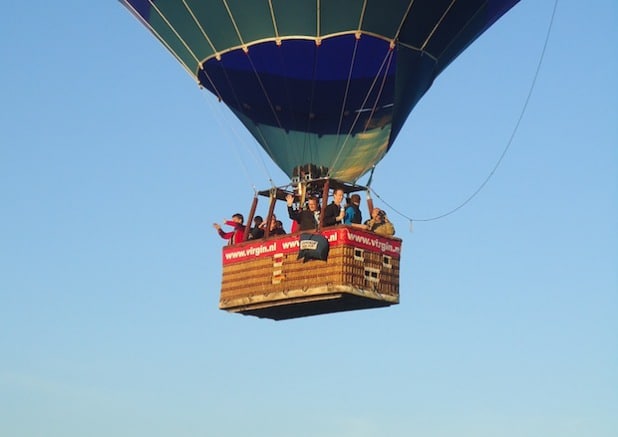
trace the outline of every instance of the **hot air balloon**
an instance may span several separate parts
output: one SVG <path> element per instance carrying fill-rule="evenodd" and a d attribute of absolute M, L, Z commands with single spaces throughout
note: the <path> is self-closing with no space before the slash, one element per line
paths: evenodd
<path fill-rule="evenodd" d="M 124 5 L 162 42 L 200 86 L 211 92 L 234 113 L 274 162 L 292 179 L 289 186 L 260 192 L 271 199 L 270 216 L 276 202 L 292 192 L 301 204 L 309 194 L 317 194 L 325 205 L 333 189 L 340 188 L 349 193 L 367 189 L 355 183 L 388 153 L 408 116 L 439 74 L 470 44 L 516 4 L 518 0 L 120 0 Z M 357 229 L 338 227 L 325 236 L 331 240 L 331 253 L 325 265 L 339 264 L 331 278 L 323 268 L 319 277 L 304 278 L 300 272 L 308 269 L 294 265 L 286 270 L 286 257 L 292 257 L 277 238 L 223 250 L 222 309 L 277 319 L 396 304 L 399 300 L 398 282 L 401 239 L 376 239 Z M 261 278 L 254 285 L 247 285 L 253 276 Z M 255 211 L 255 200 L 248 221 Z"/>

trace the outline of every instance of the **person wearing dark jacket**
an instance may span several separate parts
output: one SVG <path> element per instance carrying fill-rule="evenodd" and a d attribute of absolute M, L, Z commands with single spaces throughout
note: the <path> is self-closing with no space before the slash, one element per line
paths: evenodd
<path fill-rule="evenodd" d="M 312 230 L 316 230 L 319 225 L 319 211 L 317 198 L 311 197 L 308 201 L 308 209 L 294 209 L 293 206 L 294 197 L 290 194 L 286 196 L 289 218 L 297 222 L 301 231 Z"/>
<path fill-rule="evenodd" d="M 344 191 L 341 189 L 336 189 L 333 194 L 333 202 L 325 208 L 323 223 L 323 227 L 333 226 L 342 223 L 345 215 L 345 209 L 342 203 L 344 196 Z"/>
<path fill-rule="evenodd" d="M 259 216 L 255 216 L 254 221 L 254 227 L 251 228 L 249 232 L 248 239 L 259 239 L 264 237 L 263 220 L 262 216 L 257 215 Z"/>
<path fill-rule="evenodd" d="M 283 225 L 282 221 L 278 220 L 276 220 L 275 225 L 275 227 L 271 232 L 272 235 L 286 235 L 286 232 L 284 228 L 283 229 Z"/>

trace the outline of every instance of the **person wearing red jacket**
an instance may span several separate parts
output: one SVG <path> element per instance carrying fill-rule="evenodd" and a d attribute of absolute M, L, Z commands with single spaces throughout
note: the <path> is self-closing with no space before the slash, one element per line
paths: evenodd
<path fill-rule="evenodd" d="M 224 220 L 224 224 L 230 226 L 234 228 L 231 232 L 224 232 L 221 227 L 218 223 L 214 223 L 213 226 L 218 232 L 221 237 L 228 240 L 228 245 L 236 244 L 244 241 L 244 236 L 245 226 L 243 225 L 244 219 L 243 214 L 237 213 L 232 216 L 232 220 Z"/>

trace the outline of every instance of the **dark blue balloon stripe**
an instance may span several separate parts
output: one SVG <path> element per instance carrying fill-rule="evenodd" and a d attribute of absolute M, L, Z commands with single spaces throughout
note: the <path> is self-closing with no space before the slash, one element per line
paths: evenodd
<path fill-rule="evenodd" d="M 138 14 L 147 22 L 149 21 L 151 8 L 150 2 L 147 0 L 120 0 L 124 3 L 131 5 L 131 8 L 135 10 L 137 14 Z"/>
<path fill-rule="evenodd" d="M 388 42 L 377 38 L 364 36 L 357 42 L 352 34 L 324 40 L 319 47 L 312 40 L 286 40 L 280 47 L 271 41 L 250 47 L 248 54 L 238 50 L 224 54 L 219 62 L 213 58 L 204 64 L 206 74 L 200 71 L 199 78 L 202 85 L 221 97 L 226 104 L 244 114 L 256 123 L 319 134 L 356 133 L 364 131 L 369 118 L 382 121 L 373 121 L 372 126 L 389 123 L 394 104 L 396 54 L 390 52 Z M 341 127 L 340 120 L 345 100 L 345 106 Z M 390 54 L 393 58 L 386 64 Z M 374 105 L 376 110 L 371 118 Z"/>

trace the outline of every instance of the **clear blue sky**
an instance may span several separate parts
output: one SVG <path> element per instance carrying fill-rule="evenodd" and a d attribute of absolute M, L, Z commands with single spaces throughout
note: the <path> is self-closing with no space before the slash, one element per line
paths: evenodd
<path fill-rule="evenodd" d="M 442 220 L 410 223 L 387 208 L 404 242 L 400 306 L 279 322 L 229 314 L 218 309 L 222 242 L 210 225 L 235 212 L 248 210 L 253 190 L 288 180 L 270 164 L 263 165 L 250 138 L 213 97 L 199 90 L 182 68 L 118 2 L 5 2 L 0 38 L 0 436 L 129 436 L 376 437 L 389 436 L 550 437 L 615 437 L 618 431 L 618 6 L 614 0 L 560 1 L 537 85 L 508 154 L 486 187 L 465 207 Z M 524 0 L 450 66 L 414 111 L 394 148 L 376 170 L 373 186 L 383 199 L 405 215 L 418 219 L 439 215 L 459 205 L 483 182 L 507 144 L 530 88 L 553 7 L 553 0 Z"/>

